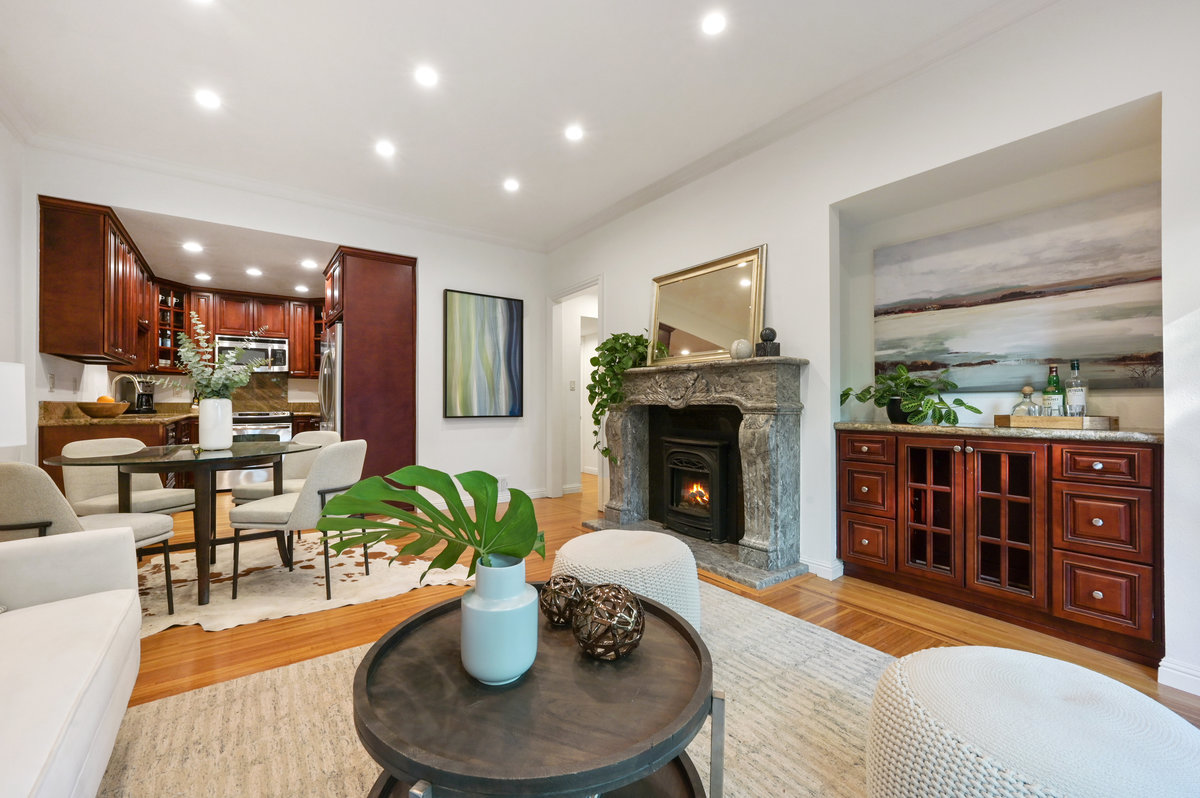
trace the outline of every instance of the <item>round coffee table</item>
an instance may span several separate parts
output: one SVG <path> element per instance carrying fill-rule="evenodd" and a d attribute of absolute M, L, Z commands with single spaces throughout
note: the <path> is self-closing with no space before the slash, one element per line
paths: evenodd
<path fill-rule="evenodd" d="M 645 598 L 646 622 L 642 642 L 628 657 L 612 662 L 598 661 L 582 653 L 569 628 L 553 627 L 541 619 L 537 657 L 529 672 L 510 685 L 490 688 L 467 675 L 460 662 L 460 599 L 452 599 L 423 611 L 393 629 L 372 647 L 356 671 L 354 683 L 355 726 L 363 745 L 384 770 L 369 796 L 408 796 L 413 785 L 431 784 L 433 798 L 501 796 L 572 797 L 601 794 L 609 798 L 705 798 L 703 787 L 684 749 L 714 711 L 714 784 L 719 784 L 718 731 L 723 745 L 723 702 L 712 693 L 712 664 L 708 650 L 694 629 L 672 610 Z"/>

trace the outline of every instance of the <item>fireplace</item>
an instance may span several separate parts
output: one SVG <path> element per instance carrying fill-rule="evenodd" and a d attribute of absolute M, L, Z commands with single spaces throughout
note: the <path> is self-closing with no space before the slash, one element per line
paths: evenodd
<path fill-rule="evenodd" d="M 728 507 L 727 446 L 724 442 L 670 437 L 664 437 L 659 450 L 663 488 L 661 492 L 663 504 L 661 510 L 665 526 L 676 531 L 713 542 L 725 542 L 730 534 Z"/>

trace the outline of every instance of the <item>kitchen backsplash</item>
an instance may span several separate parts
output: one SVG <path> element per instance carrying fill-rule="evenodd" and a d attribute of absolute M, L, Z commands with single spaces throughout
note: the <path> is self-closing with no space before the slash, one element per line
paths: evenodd
<path fill-rule="evenodd" d="M 232 401 L 234 412 L 263 411 L 277 411 L 289 409 L 288 400 L 288 376 L 283 374 L 264 372 L 251 373 L 249 384 L 234 391 Z"/>

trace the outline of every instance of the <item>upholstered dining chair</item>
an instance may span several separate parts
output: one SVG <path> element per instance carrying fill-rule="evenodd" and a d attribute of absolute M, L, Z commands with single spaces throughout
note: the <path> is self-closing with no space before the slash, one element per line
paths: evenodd
<path fill-rule="evenodd" d="M 319 450 L 315 449 L 283 456 L 282 493 L 297 493 L 301 488 Z M 274 496 L 273 481 L 252 484 L 236 485 L 231 491 L 233 503 L 237 505 Z M 306 431 L 298 433 L 290 439 L 293 443 L 309 445 L 326 446 L 340 441 L 340 435 L 335 431 Z"/>
<path fill-rule="evenodd" d="M 133 531 L 136 549 L 141 550 L 160 545 L 164 560 L 168 614 L 173 614 L 173 592 L 169 554 L 169 541 L 173 534 L 173 519 L 168 515 L 153 513 L 102 513 L 79 517 L 48 474 L 38 467 L 23 463 L 0 463 L 0 531 L 0 539 L 14 532 L 24 532 L 23 537 L 85 532 L 113 527 L 130 527 Z"/>
<path fill-rule="evenodd" d="M 78 516 L 118 513 L 118 470 L 116 466 L 63 466 L 64 494 Z M 131 475 L 130 511 L 136 513 L 156 513 L 171 514 L 195 509 L 195 493 L 192 489 L 164 487 L 159 473 L 136 473 Z M 66 444 L 61 451 L 63 456 L 80 458 L 134 453 L 146 447 L 138 439 L 119 437 L 76 441 Z"/>
<path fill-rule="evenodd" d="M 300 490 L 294 493 L 282 493 L 233 507 L 230 511 L 230 523 L 234 530 L 233 599 L 237 599 L 240 543 L 244 538 L 242 530 L 273 530 L 275 535 L 287 534 L 286 548 L 289 570 L 294 569 L 294 534 L 302 530 L 315 528 L 327 499 L 348 489 L 361 478 L 367 446 L 365 440 L 350 440 L 330 444 L 318 450 Z M 324 541 L 323 549 L 327 599 L 332 599 L 328 540 Z M 369 563 L 365 563 L 365 569 L 369 574 Z M 364 545 L 364 560 L 368 559 Z"/>

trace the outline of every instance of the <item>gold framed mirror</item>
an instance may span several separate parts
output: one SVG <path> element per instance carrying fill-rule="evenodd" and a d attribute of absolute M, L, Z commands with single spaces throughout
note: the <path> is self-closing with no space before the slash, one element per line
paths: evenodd
<path fill-rule="evenodd" d="M 763 326 L 763 304 L 766 258 L 766 244 L 758 247 L 655 278 L 655 295 L 651 328 L 653 341 L 664 345 L 669 353 L 665 356 L 655 356 L 656 345 L 650 347 L 648 362 L 652 364 L 697 362 L 729 358 L 732 342 L 741 338 L 755 343 Z"/>

